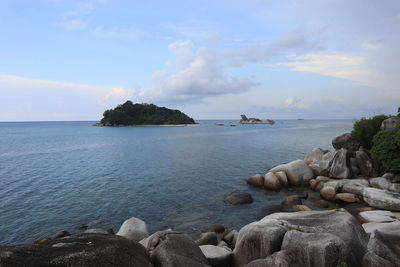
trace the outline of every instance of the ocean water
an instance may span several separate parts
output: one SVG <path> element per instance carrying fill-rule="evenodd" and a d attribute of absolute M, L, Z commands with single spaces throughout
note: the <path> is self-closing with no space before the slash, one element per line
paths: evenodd
<path fill-rule="evenodd" d="M 199 121 L 200 125 L 183 127 L 92 127 L 93 122 L 58 122 L 0 123 L 0 245 L 31 242 L 43 236 L 51 236 L 62 230 L 77 232 L 80 225 L 85 224 L 97 228 L 113 228 L 116 232 L 124 220 L 133 216 L 145 220 L 150 232 L 171 228 L 194 234 L 207 230 L 212 224 L 221 223 L 228 227 L 237 229 L 254 220 L 267 208 L 280 203 L 285 196 L 294 193 L 289 191 L 274 192 L 250 187 L 244 182 L 246 178 L 257 173 L 264 173 L 273 166 L 303 157 L 314 147 L 332 149 L 331 142 L 333 137 L 351 130 L 353 121 L 348 120 L 280 120 L 274 125 L 240 125 L 235 121 L 224 121 L 224 126 L 215 125 L 216 121 Z M 223 203 L 224 194 L 236 189 L 245 190 L 252 194 L 255 202 L 249 205 L 229 206 Z M 238 126 L 231 127 L 232 122 Z"/>

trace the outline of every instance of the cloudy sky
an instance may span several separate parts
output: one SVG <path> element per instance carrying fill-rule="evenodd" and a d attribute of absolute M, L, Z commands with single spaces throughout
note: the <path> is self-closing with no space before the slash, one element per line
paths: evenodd
<path fill-rule="evenodd" d="M 400 0 L 231 0 L 171 1 L 77 0 L 0 0 L 0 121 L 63 120 L 99 120 L 103 111 L 129 99 L 135 102 L 149 102 L 181 110 L 196 119 L 233 119 L 244 113 L 253 117 L 280 119 L 301 118 L 312 119 L 327 118 L 354 119 L 381 113 L 395 114 L 400 103 Z"/>

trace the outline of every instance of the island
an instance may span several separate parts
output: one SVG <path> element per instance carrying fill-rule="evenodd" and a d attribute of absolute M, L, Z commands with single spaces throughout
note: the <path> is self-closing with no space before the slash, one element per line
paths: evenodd
<path fill-rule="evenodd" d="M 178 110 L 169 109 L 165 107 L 160 107 L 153 104 L 141 103 L 143 104 L 135 103 L 135 104 L 131 101 L 127 101 L 123 104 L 119 104 L 116 108 L 107 110 L 103 113 L 103 117 L 100 122 L 95 124 L 95 126 L 116 126 L 161 125 L 184 125 L 195 124 L 195 121 L 190 117 Z"/>
<path fill-rule="evenodd" d="M 247 118 L 247 116 L 245 115 L 241 115 L 241 120 L 239 122 L 242 124 L 275 124 L 275 121 L 273 120 L 268 119 L 266 120 L 261 120 L 257 118 Z"/>

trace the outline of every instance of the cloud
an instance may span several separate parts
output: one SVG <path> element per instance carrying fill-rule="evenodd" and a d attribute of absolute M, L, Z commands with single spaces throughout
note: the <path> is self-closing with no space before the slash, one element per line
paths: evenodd
<path fill-rule="evenodd" d="M 90 30 L 90 33 L 94 36 L 103 38 L 107 38 L 128 39 L 137 39 L 144 35 L 144 34 L 140 29 L 136 27 L 124 28 L 116 28 L 106 29 L 102 27 L 97 27 L 95 28 Z"/>
<path fill-rule="evenodd" d="M 86 20 L 76 18 L 74 19 L 65 19 L 60 23 L 63 28 L 67 30 L 83 30 L 87 28 L 88 28 L 89 22 Z"/>
<path fill-rule="evenodd" d="M 136 90 L 130 90 L 123 88 L 112 88 L 108 93 L 104 95 L 103 99 L 103 103 L 107 101 L 112 99 L 123 100 L 131 99 L 134 95 L 136 92 Z"/>
<path fill-rule="evenodd" d="M 289 97 L 291 98 L 287 98 L 284 102 L 284 106 L 287 107 L 288 107 L 292 106 L 298 102 L 299 101 L 295 98 L 293 97 Z"/>

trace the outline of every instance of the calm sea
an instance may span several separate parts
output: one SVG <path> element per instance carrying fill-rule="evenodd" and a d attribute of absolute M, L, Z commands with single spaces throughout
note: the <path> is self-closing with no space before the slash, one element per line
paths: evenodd
<path fill-rule="evenodd" d="M 92 127 L 93 122 L 54 122 L 0 123 L 0 245 L 32 242 L 42 236 L 53 235 L 62 230 L 77 232 L 80 225 L 84 224 L 98 228 L 113 228 L 116 232 L 124 220 L 134 216 L 146 221 L 150 232 L 170 228 L 195 233 L 206 230 L 213 224 L 220 223 L 233 228 L 238 228 L 256 219 L 263 207 L 279 204 L 289 191 L 274 192 L 251 188 L 244 183 L 246 178 L 257 173 L 261 173 L 278 164 L 301 158 L 314 147 L 331 149 L 331 139 L 352 129 L 352 120 L 288 120 L 278 122 L 274 125 L 238 125 L 237 121 L 199 121 L 200 125 L 185 127 Z M 226 206 L 223 201 L 224 194 L 235 189 L 246 190 L 252 194 L 255 200 L 254 204 L 239 206 Z M 225 126 L 216 126 L 215 122 L 224 122 Z"/>

